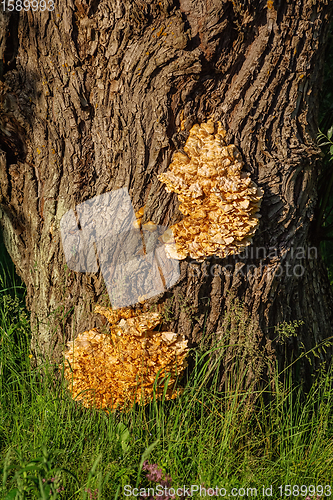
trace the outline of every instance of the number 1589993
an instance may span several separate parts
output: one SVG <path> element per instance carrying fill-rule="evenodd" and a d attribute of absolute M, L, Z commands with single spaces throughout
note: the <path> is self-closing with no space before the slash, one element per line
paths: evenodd
<path fill-rule="evenodd" d="M 18 12 L 23 10 L 28 12 L 30 9 L 35 12 L 39 10 L 40 12 L 47 11 L 54 11 L 54 1 L 52 0 L 2 0 L 1 3 L 3 7 L 2 11 L 7 12 L 16 11 Z"/>

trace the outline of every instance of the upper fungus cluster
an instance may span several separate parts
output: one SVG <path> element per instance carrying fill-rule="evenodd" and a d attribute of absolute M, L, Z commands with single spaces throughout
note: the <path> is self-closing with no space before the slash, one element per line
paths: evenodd
<path fill-rule="evenodd" d="M 195 259 L 216 255 L 222 258 L 242 251 L 252 242 L 252 238 L 259 224 L 259 212 L 263 192 L 250 178 L 250 174 L 242 171 L 243 164 L 240 153 L 235 145 L 226 145 L 224 138 L 226 133 L 219 122 L 217 127 L 211 120 L 200 125 L 196 124 L 191 129 L 184 148 L 185 154 L 176 152 L 167 172 L 159 175 L 159 180 L 164 183 L 167 191 L 177 193 L 180 204 L 179 209 L 187 218 L 172 226 L 163 234 L 162 239 L 166 246 L 166 253 L 169 258 L 181 260 L 189 256 Z"/>
<path fill-rule="evenodd" d="M 65 358 L 68 362 L 64 374 L 74 399 L 81 400 L 85 407 L 95 406 L 101 408 L 121 409 L 128 404 L 135 402 L 145 404 L 152 400 L 156 380 L 155 392 L 157 399 L 163 395 L 164 387 L 164 378 L 168 375 L 165 399 L 173 399 L 181 393 L 181 389 L 175 389 L 176 378 L 183 372 L 187 365 L 185 360 L 188 350 L 186 336 L 170 332 L 155 332 L 154 328 L 161 323 L 162 317 L 160 313 L 136 311 L 129 308 L 125 308 L 114 311 L 97 305 L 94 311 L 106 317 L 110 325 L 110 335 L 100 333 L 96 328 L 82 333 L 73 341 L 68 343 L 69 350 L 65 353 Z"/>

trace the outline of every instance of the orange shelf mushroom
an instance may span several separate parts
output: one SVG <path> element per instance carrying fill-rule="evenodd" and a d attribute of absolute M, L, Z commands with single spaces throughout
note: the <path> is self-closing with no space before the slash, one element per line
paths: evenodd
<path fill-rule="evenodd" d="M 176 152 L 167 172 L 159 175 L 158 179 L 165 184 L 166 192 L 177 192 L 180 203 L 179 210 L 187 217 L 167 230 L 161 238 L 165 245 L 166 253 L 169 258 L 181 260 L 189 257 L 202 260 L 206 256 L 216 255 L 223 258 L 229 255 L 242 252 L 252 242 L 252 238 L 259 224 L 259 213 L 263 192 L 250 178 L 250 174 L 242 171 L 243 164 L 240 153 L 235 145 L 226 145 L 224 139 L 225 133 L 220 123 L 216 126 L 211 120 L 200 125 L 196 124 L 192 127 L 184 148 L 186 155 L 180 152 Z M 170 243 L 172 236 L 175 243 Z"/>
<path fill-rule="evenodd" d="M 172 399 L 176 397 L 182 392 L 181 388 L 175 388 L 176 379 L 185 369 L 187 365 L 186 358 L 188 350 L 185 336 L 170 332 L 157 332 L 152 330 L 161 322 L 162 318 L 159 313 L 144 313 L 140 311 L 136 312 L 129 308 L 120 309 L 115 311 L 96 305 L 95 311 L 106 317 L 110 324 L 110 335 L 100 333 L 96 328 L 82 333 L 73 341 L 67 344 L 69 348 L 64 355 L 68 362 L 64 372 L 65 379 L 69 382 L 69 387 L 73 398 L 80 401 L 86 407 L 121 409 L 128 404 L 135 401 L 141 404 L 146 404 L 152 400 L 154 383 L 158 373 L 158 381 L 162 381 L 161 385 L 157 384 L 155 397 L 160 398 L 164 390 L 164 377 L 170 373 L 166 392 L 165 399 Z"/>

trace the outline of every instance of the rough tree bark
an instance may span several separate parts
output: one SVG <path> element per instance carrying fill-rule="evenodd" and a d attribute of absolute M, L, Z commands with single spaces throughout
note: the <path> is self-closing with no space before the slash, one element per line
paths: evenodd
<path fill-rule="evenodd" d="M 316 205 L 316 187 L 320 166 L 319 150 L 316 144 L 319 84 L 323 67 L 323 56 L 333 4 L 326 0 L 236 0 L 152 0 L 65 0 L 56 4 L 54 11 L 2 13 L 1 25 L 0 140 L 0 186 L 1 222 L 6 246 L 27 288 L 27 304 L 31 312 L 34 350 L 38 342 L 44 356 L 49 352 L 55 360 L 60 360 L 63 343 L 82 331 L 101 323 L 92 308 L 106 293 L 101 273 L 75 273 L 67 269 L 61 242 L 59 224 L 64 213 L 94 196 L 123 187 L 128 188 L 135 211 L 146 205 L 144 220 L 169 225 L 182 219 L 176 195 L 167 193 L 156 175 L 167 170 L 174 152 L 184 146 L 190 128 L 211 116 L 227 129 L 227 140 L 238 147 L 251 177 L 264 191 L 261 223 L 254 240 L 253 251 L 246 258 L 210 259 L 194 265 L 189 258 L 180 263 L 181 277 L 175 286 L 154 301 L 168 304 L 172 311 L 171 330 L 184 332 L 192 344 L 223 330 L 223 314 L 230 308 L 229 291 L 243 300 L 251 317 L 258 320 L 260 327 L 251 340 L 258 354 L 282 361 L 286 347 L 289 355 L 297 356 L 302 342 L 307 350 L 332 334 L 332 296 L 326 272 L 318 252 L 307 248 L 319 246 L 312 231 Z M 282 349 L 276 341 L 274 325 L 295 319 L 303 320 L 295 338 L 287 339 Z M 306 378 L 308 366 L 304 363 L 302 375 Z M 185 129 L 180 131 L 181 118 L 185 120 Z"/>

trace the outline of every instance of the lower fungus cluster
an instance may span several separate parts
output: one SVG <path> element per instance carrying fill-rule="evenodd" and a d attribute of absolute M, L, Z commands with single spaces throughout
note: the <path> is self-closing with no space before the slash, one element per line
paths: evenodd
<path fill-rule="evenodd" d="M 100 333 L 96 328 L 82 333 L 73 341 L 68 343 L 69 350 L 65 354 L 65 358 L 68 362 L 64 374 L 74 399 L 81 401 L 85 407 L 120 409 L 127 405 L 136 402 L 140 404 L 146 404 L 152 400 L 154 390 L 157 398 L 162 396 L 166 386 L 165 399 L 172 399 L 176 397 L 183 391 L 175 388 L 177 376 L 181 375 L 187 365 L 185 358 L 188 352 L 187 343 L 184 336 L 171 332 L 157 332 L 152 330 L 161 322 L 162 318 L 159 313 L 145 313 L 127 308 L 116 310 L 109 309 L 96 305 L 95 311 L 106 317 L 110 325 L 110 335 Z"/>
<path fill-rule="evenodd" d="M 259 224 L 259 212 L 263 192 L 250 178 L 250 174 L 242 171 L 243 164 L 240 153 L 235 145 L 226 145 L 224 139 L 225 133 L 219 122 L 217 127 L 211 120 L 200 125 L 196 124 L 191 129 L 184 148 L 185 154 L 179 152 L 175 153 L 168 171 L 158 176 L 159 180 L 166 185 L 166 192 L 177 192 L 180 203 L 179 210 L 187 217 L 167 230 L 162 237 L 168 258 L 181 260 L 189 256 L 195 259 L 216 255 L 223 258 L 229 255 L 242 252 L 252 242 L 252 238 Z"/>

